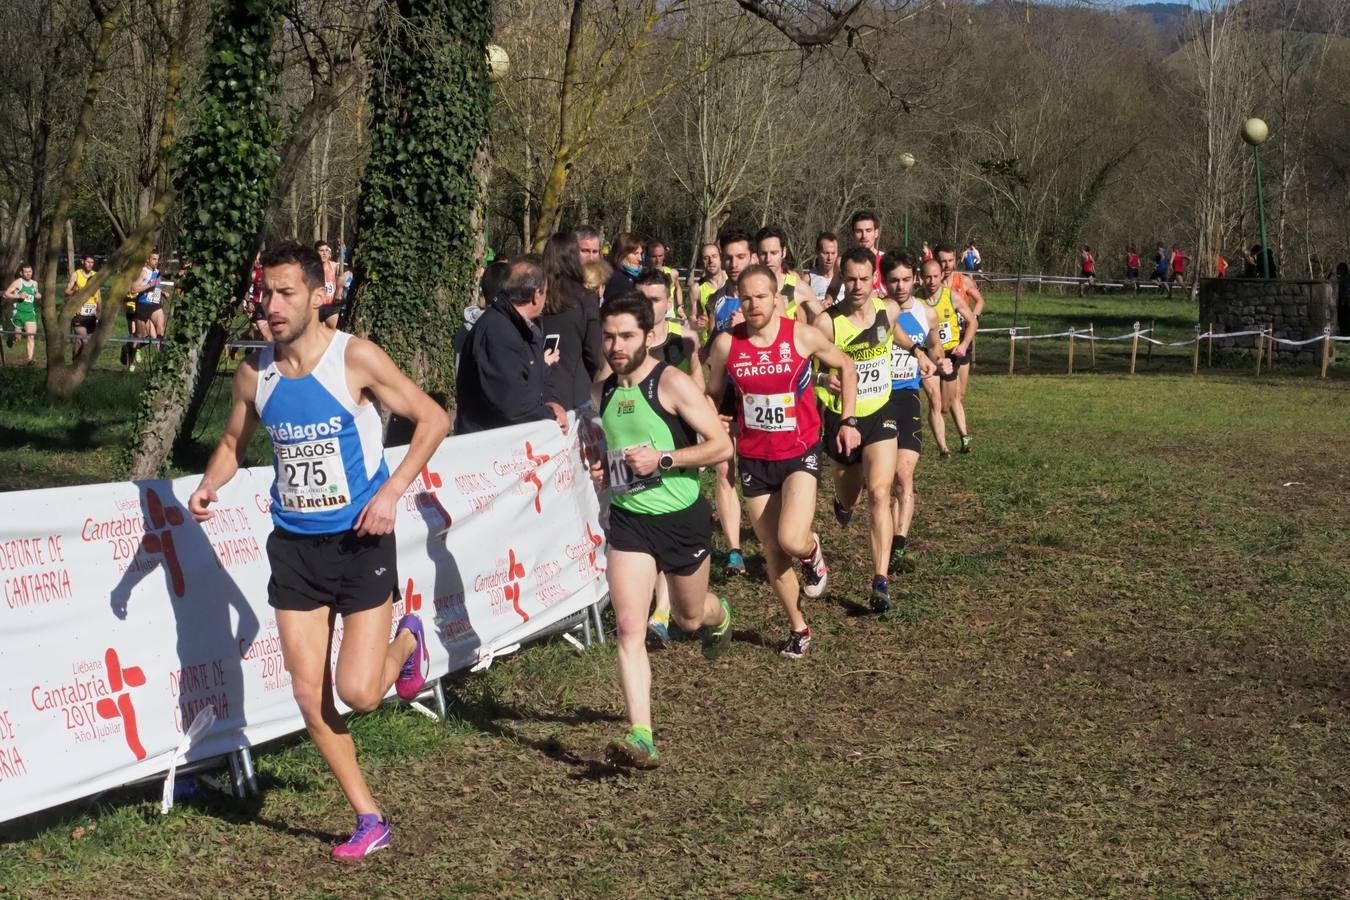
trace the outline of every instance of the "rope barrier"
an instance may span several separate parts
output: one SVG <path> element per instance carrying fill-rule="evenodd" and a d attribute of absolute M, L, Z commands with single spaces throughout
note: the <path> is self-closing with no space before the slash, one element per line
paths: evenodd
<path fill-rule="evenodd" d="M 1184 347 L 1191 346 L 1201 341 L 1264 335 L 1267 341 L 1290 347 L 1304 346 L 1329 340 L 1333 342 L 1350 342 L 1350 337 L 1324 334 L 1301 340 L 1276 337 L 1262 330 L 1248 330 L 1236 332 L 1205 332 L 1187 340 L 1168 342 L 1151 337 L 1152 329 L 1143 329 L 1112 336 L 1095 335 L 1087 330 L 1072 328 L 1062 332 L 1039 334 L 1018 334 L 1011 328 L 979 328 L 976 333 L 1006 334 L 1013 341 L 1039 340 L 1068 337 L 1095 342 L 1118 342 L 1139 339 L 1157 346 L 1170 347 Z M 1016 330 L 1023 330 L 1021 325 Z"/>

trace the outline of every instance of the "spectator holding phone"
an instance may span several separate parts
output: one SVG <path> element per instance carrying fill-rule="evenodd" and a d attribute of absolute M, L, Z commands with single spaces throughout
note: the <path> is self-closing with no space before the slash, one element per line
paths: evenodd
<path fill-rule="evenodd" d="M 465 434 L 534 421 L 554 419 L 565 432 L 567 425 L 566 409 L 559 401 L 551 363 L 557 361 L 557 354 L 545 355 L 544 335 L 538 322 L 545 306 L 546 282 L 542 265 L 535 258 L 525 257 L 513 263 L 503 287 L 470 330 L 460 358 L 456 388 L 457 413 L 454 433 Z"/>
<path fill-rule="evenodd" d="M 604 365 L 599 320 L 599 298 L 588 287 L 576 237 L 571 233 L 556 233 L 547 240 L 543 255 L 543 267 L 546 285 L 545 307 L 540 322 L 545 338 L 545 350 L 557 350 L 558 360 L 553 373 L 558 399 L 565 409 L 574 409 L 590 401 L 594 379 Z"/>

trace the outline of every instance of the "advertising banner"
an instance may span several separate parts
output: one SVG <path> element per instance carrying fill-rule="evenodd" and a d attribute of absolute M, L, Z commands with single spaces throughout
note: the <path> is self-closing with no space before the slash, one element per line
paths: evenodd
<path fill-rule="evenodd" d="M 272 468 L 243 469 L 220 494 L 213 520 L 198 526 L 185 506 L 200 477 L 0 493 L 0 822 L 166 771 L 196 714 L 209 705 L 217 719 L 187 750 L 188 760 L 215 756 L 303 730 L 267 597 Z M 603 599 L 604 547 L 599 500 L 585 469 L 581 434 L 591 431 L 574 417 L 568 435 L 549 421 L 445 440 L 404 496 L 396 529 L 400 593 L 394 619 L 409 611 L 422 616 L 430 643 L 432 677 L 468 667 Z M 386 454 L 392 472 L 405 451 L 395 447 Z"/>

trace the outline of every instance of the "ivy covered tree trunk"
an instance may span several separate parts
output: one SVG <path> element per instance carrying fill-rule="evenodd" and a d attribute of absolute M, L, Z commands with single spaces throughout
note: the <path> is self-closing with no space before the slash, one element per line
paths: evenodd
<path fill-rule="evenodd" d="M 475 213 L 480 191 L 474 162 L 487 136 L 490 111 L 490 86 L 485 56 L 491 29 L 491 0 L 397 0 L 381 24 L 374 56 L 385 63 L 371 86 L 372 148 L 359 199 L 352 315 L 358 331 L 371 337 L 426 391 L 449 393 L 453 388 L 454 362 L 450 339 L 473 292 L 477 265 Z"/>
<path fill-rule="evenodd" d="M 274 151 L 278 125 L 269 110 L 276 75 L 270 51 L 283 6 L 282 0 L 214 0 L 208 61 L 199 88 L 202 99 L 177 177 L 184 229 L 182 258 L 194 264 L 181 280 L 163 345 L 155 357 L 148 384 L 141 397 L 127 463 L 129 478 L 152 478 L 158 475 L 173 449 L 198 375 L 198 364 L 207 330 L 227 310 L 251 266 L 256 236 L 270 197 L 278 157 Z"/>

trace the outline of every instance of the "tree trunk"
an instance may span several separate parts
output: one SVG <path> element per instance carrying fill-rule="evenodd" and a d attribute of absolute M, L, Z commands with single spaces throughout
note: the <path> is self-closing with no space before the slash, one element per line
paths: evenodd
<path fill-rule="evenodd" d="M 568 179 L 575 160 L 577 127 L 574 102 L 577 85 L 581 77 L 579 56 L 581 52 L 580 42 L 584 21 L 584 0 L 573 0 L 563 66 L 562 84 L 559 96 L 559 116 L 556 144 L 541 200 L 531 246 L 532 252 L 541 252 L 548 237 L 558 229 Z"/>
<path fill-rule="evenodd" d="M 490 0 L 398 0 L 398 18 L 390 14 L 377 31 L 378 53 L 385 64 L 371 85 L 371 156 L 364 173 L 358 207 L 354 281 L 348 313 L 359 331 L 374 339 L 410 377 L 429 392 L 449 394 L 454 384 L 454 355 L 449 340 L 428 340 L 428 335 L 451 335 L 458 325 L 464 305 L 475 298 L 477 223 L 480 181 L 474 169 L 487 136 L 491 91 L 486 62 L 486 47 L 492 28 Z"/>
<path fill-rule="evenodd" d="M 68 215 L 85 157 L 85 150 L 92 127 L 95 105 L 101 89 L 111 51 L 113 34 L 120 23 L 122 6 L 119 2 L 100 21 L 99 37 L 93 53 L 85 92 L 71 139 L 54 209 L 41 230 L 45 235 L 42 259 L 42 312 L 48 368 L 64 366 L 66 344 L 64 323 L 71 315 L 58 305 L 56 288 L 57 270 L 61 243 L 69 226 Z M 73 298 L 64 305 L 68 310 L 73 304 Z M 45 162 L 45 145 L 42 152 Z"/>
<path fill-rule="evenodd" d="M 171 328 L 154 363 L 137 413 L 132 442 L 125 455 L 128 477 L 141 480 L 158 476 L 176 444 L 187 406 L 198 382 L 199 364 L 207 331 L 227 313 L 251 269 L 253 244 L 249 243 L 266 211 L 279 158 L 272 149 L 278 131 L 270 110 L 276 79 L 270 52 L 284 0 L 258 0 L 217 6 L 212 23 L 208 65 L 201 81 L 201 111 L 178 179 L 182 187 L 182 219 L 195 225 L 186 232 L 182 252 L 197 264 L 180 280 Z M 216 134 L 249 135 L 249 141 L 218 141 Z"/>

